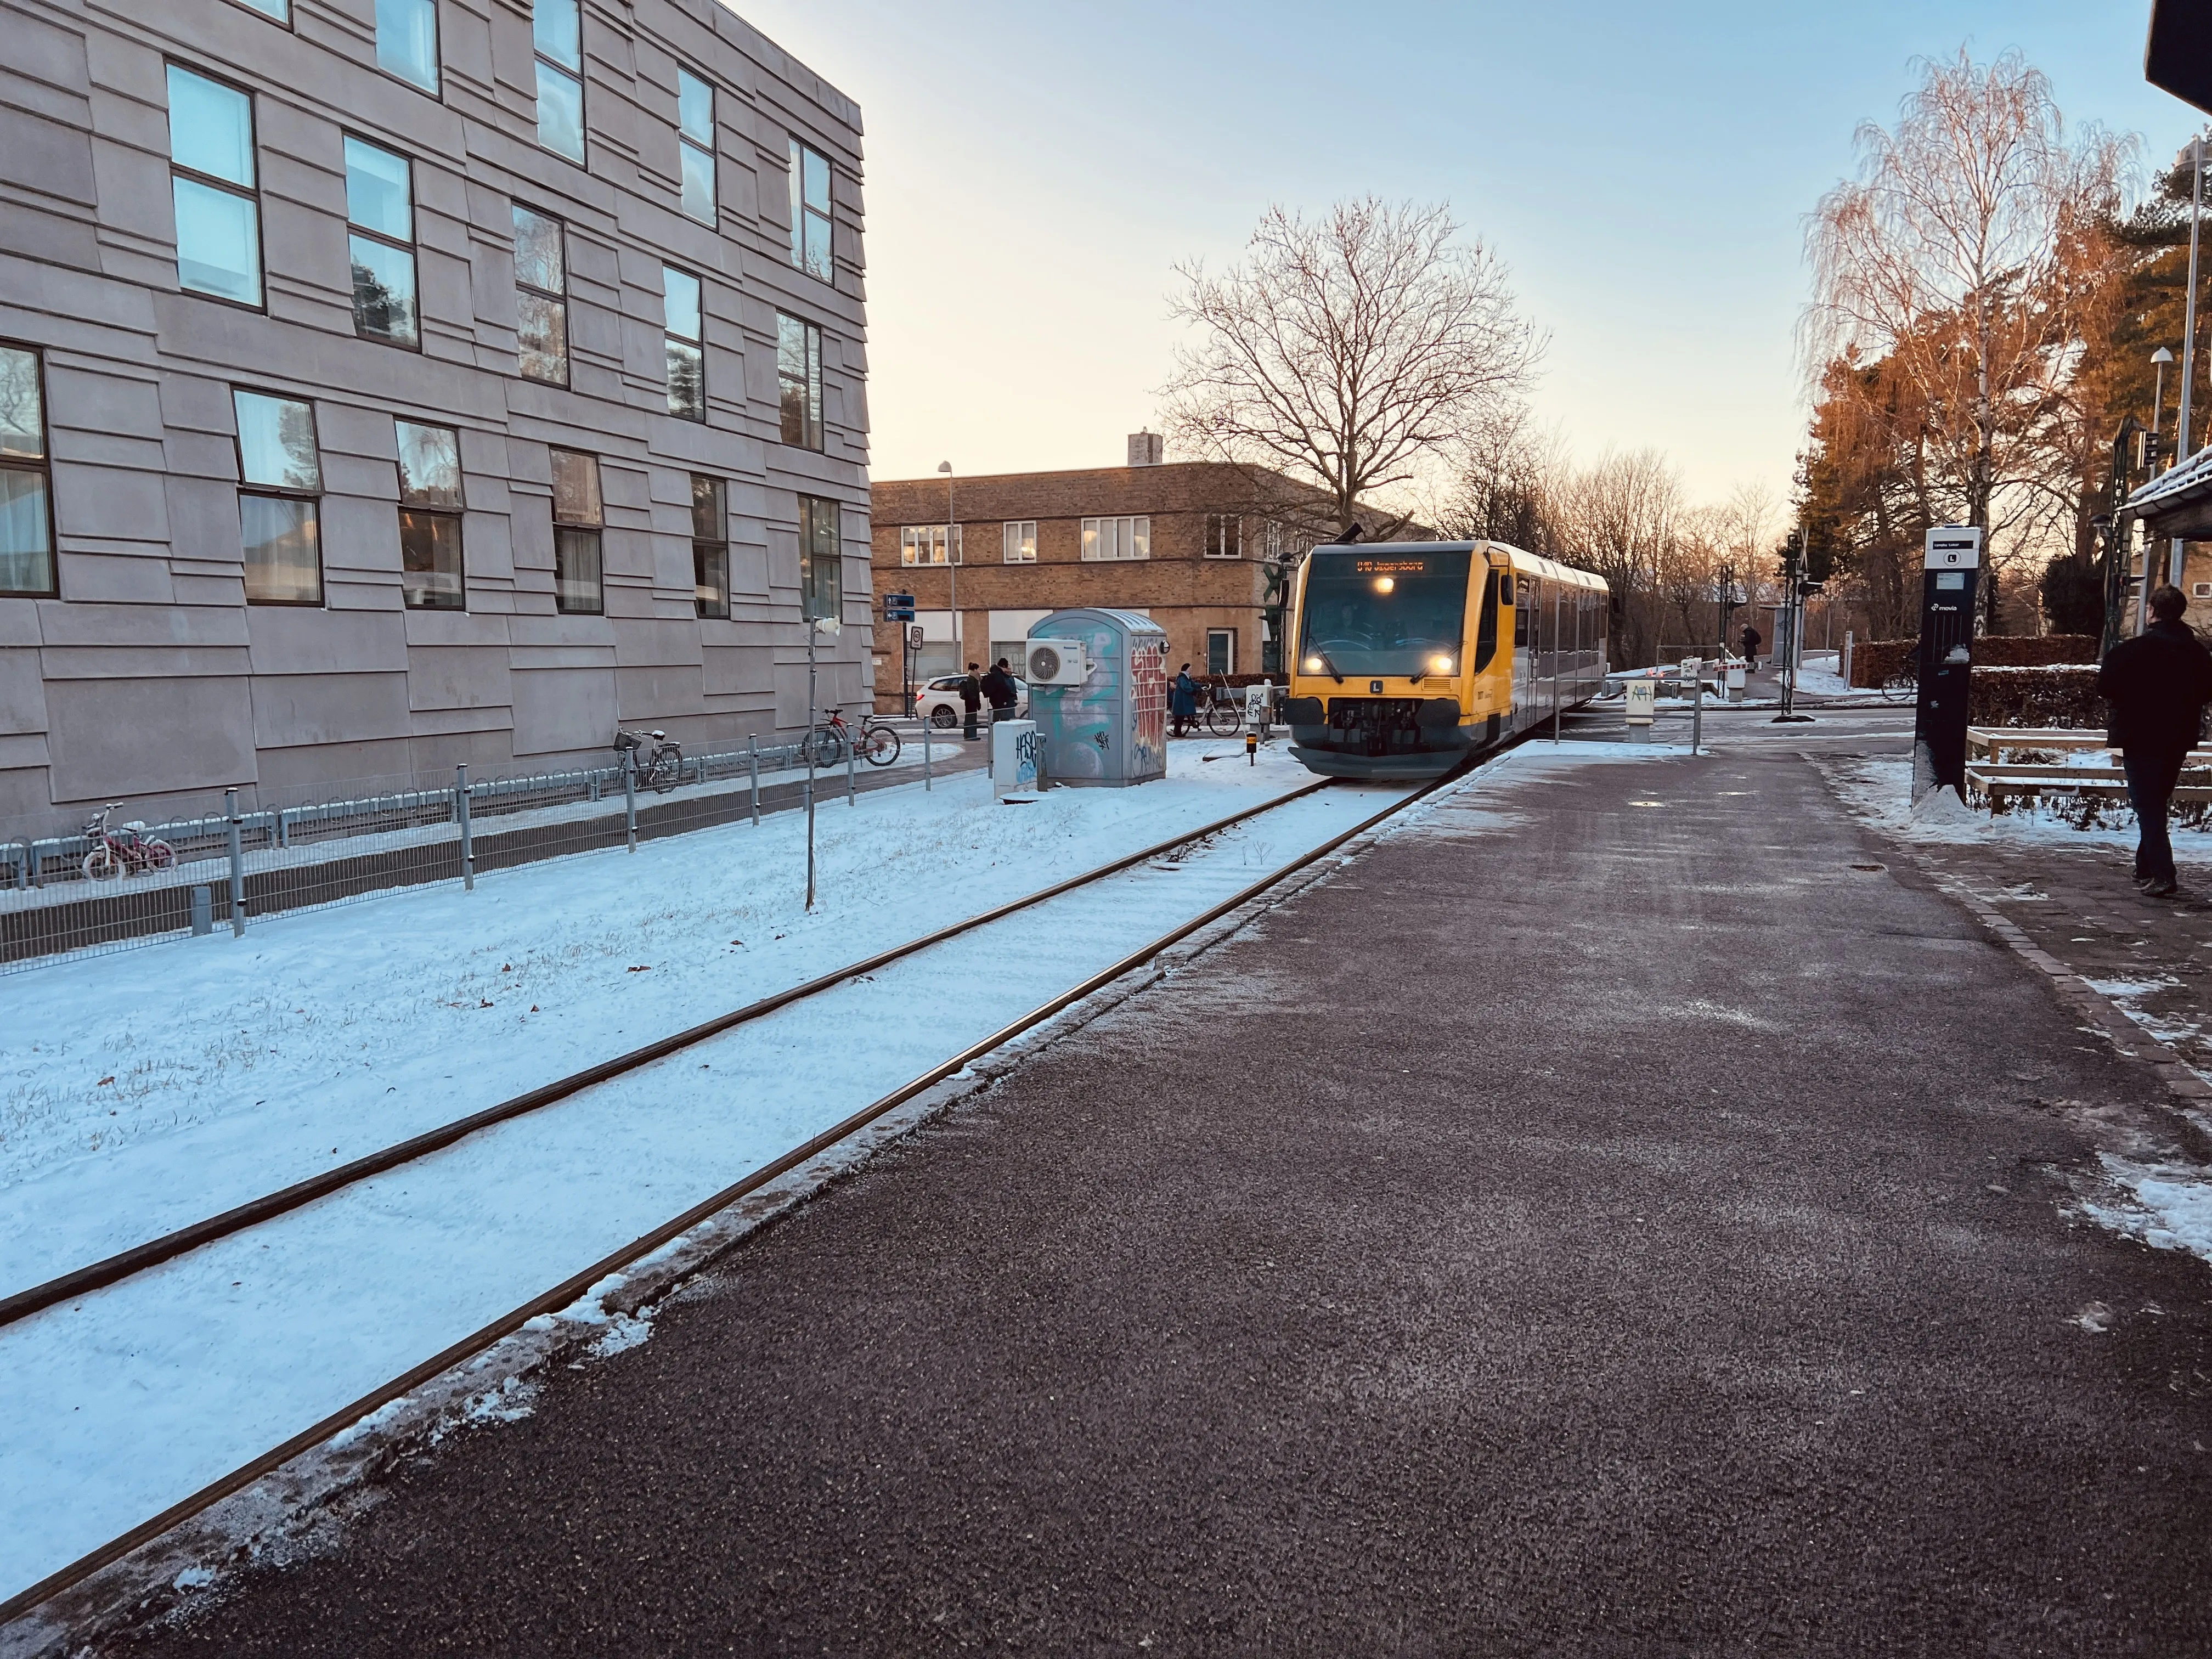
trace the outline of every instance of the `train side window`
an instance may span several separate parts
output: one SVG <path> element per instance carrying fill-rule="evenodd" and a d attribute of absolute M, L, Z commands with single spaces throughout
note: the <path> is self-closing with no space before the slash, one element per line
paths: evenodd
<path fill-rule="evenodd" d="M 1474 671 L 1479 673 L 1487 667 L 1494 657 L 1498 642 L 1498 605 L 1500 586 L 1498 572 L 1492 568 L 1486 574 L 1479 614 L 1479 623 Z"/>
<path fill-rule="evenodd" d="M 1530 645 L 1531 621 L 1533 613 L 1532 585 L 1528 579 L 1516 577 L 1516 605 L 1514 644 L 1516 648 L 1527 648 Z"/>

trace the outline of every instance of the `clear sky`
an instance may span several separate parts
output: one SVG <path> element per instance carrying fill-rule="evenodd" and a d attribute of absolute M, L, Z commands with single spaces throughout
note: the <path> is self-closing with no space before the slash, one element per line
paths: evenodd
<path fill-rule="evenodd" d="M 1659 447 L 1679 462 L 1694 498 L 1721 498 L 1737 481 L 1764 480 L 1784 495 L 1808 414 L 1792 337 L 1806 295 L 1802 220 L 1820 193 L 1850 169 L 1856 124 L 1893 118 L 1918 56 L 2018 48 L 2051 76 L 2067 118 L 2142 134 L 2146 157 L 2168 157 L 2192 131 L 2192 112 L 2141 79 L 2149 0 L 1862 0 L 1818 7 L 1792 1 L 1383 0 L 1332 6 L 1305 0 L 738 0 L 738 11 L 862 104 L 874 477 L 916 477 L 949 459 L 963 475 L 1121 464 L 1124 434 L 1152 422 L 1179 331 L 1165 316 L 1173 261 L 1231 259 L 1269 203 L 1314 209 L 1352 194 L 1445 200 L 1508 263 L 1523 308 L 1552 337 L 1536 408 L 1586 460 L 1607 447 Z"/>

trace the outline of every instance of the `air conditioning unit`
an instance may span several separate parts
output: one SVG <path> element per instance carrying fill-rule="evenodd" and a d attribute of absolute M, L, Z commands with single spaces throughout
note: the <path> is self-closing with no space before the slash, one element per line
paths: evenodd
<path fill-rule="evenodd" d="M 1028 641 L 1025 658 L 1026 678 L 1031 685 L 1080 685 L 1088 672 L 1083 645 L 1079 641 L 1061 639 L 1034 639 Z"/>

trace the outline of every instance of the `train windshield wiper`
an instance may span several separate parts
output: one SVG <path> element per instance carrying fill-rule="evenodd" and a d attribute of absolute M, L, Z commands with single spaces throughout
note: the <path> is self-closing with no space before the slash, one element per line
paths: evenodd
<path fill-rule="evenodd" d="M 1337 668 L 1325 650 L 1317 646 L 1313 648 L 1312 653 L 1320 659 L 1336 683 L 1341 684 L 1345 682 L 1345 678 Z"/>

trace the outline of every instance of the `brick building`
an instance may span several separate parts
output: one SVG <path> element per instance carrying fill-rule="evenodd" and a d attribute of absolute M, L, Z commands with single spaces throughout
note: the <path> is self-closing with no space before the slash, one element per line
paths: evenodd
<path fill-rule="evenodd" d="M 1091 605 L 1140 611 L 1167 629 L 1171 668 L 1186 661 L 1212 675 L 1282 672 L 1275 639 L 1282 583 L 1314 539 L 1322 499 L 1310 489 L 1261 470 L 1214 463 L 1165 463 L 1157 434 L 1131 436 L 1128 465 L 1054 472 L 874 482 L 870 494 L 874 592 L 914 592 L 925 647 L 912 667 L 915 682 L 1005 655 L 1018 662 L 1030 626 L 1054 610 Z M 905 665 L 902 625 L 878 617 L 875 641 L 877 708 L 898 708 Z"/>
<path fill-rule="evenodd" d="M 804 611 L 866 616 L 865 371 L 860 111 L 718 0 L 0 0 L 11 46 L 0 65 L 0 817 L 109 799 L 162 807 L 428 770 L 546 770 L 605 754 L 617 722 L 665 726 L 688 744 L 735 746 L 806 722 Z M 829 702 L 866 685 L 866 641 L 857 626 L 823 645 Z"/>

